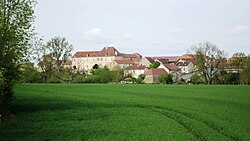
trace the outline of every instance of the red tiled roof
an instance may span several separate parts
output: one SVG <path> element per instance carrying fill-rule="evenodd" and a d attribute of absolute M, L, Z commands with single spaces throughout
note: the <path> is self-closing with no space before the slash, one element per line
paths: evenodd
<path fill-rule="evenodd" d="M 132 65 L 134 66 L 130 66 L 125 69 L 127 70 L 142 70 L 146 69 L 146 66 L 140 65 Z"/>
<path fill-rule="evenodd" d="M 151 57 L 144 57 L 152 64 L 155 62 L 153 58 Z"/>
<path fill-rule="evenodd" d="M 131 54 L 120 53 L 121 56 L 125 58 L 141 58 L 141 55 L 137 54 L 139 53 Z"/>
<path fill-rule="evenodd" d="M 153 68 L 144 73 L 146 75 L 160 75 L 168 73 L 162 68 Z"/>
<path fill-rule="evenodd" d="M 163 65 L 171 71 L 175 71 L 180 69 L 174 64 L 165 64 Z"/>
<path fill-rule="evenodd" d="M 168 59 L 158 59 L 154 61 L 158 61 L 163 64 L 168 64 L 169 60 L 168 62 Z"/>
<path fill-rule="evenodd" d="M 178 60 L 180 57 L 181 56 L 158 56 L 154 57 L 150 57 L 155 60 L 158 59 L 167 59 L 171 62 Z"/>
<path fill-rule="evenodd" d="M 139 64 L 139 62 L 143 59 L 141 58 L 132 58 L 132 60 L 135 64 Z"/>
<path fill-rule="evenodd" d="M 100 51 L 92 51 L 76 52 L 75 55 L 74 54 L 73 58 L 84 57 L 88 57 L 103 56 L 121 56 L 121 54 L 113 47 L 105 47 Z"/>
<path fill-rule="evenodd" d="M 195 55 L 191 54 L 185 54 L 181 56 L 180 59 L 185 60 L 195 60 Z"/>
<path fill-rule="evenodd" d="M 116 62 L 118 64 L 134 64 L 134 62 L 130 60 L 114 60 L 114 62 Z"/>

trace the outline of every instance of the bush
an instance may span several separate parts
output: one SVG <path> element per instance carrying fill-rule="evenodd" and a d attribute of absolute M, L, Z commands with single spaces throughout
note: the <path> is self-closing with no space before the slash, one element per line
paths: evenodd
<path fill-rule="evenodd" d="M 172 80 L 173 76 L 170 74 L 164 74 L 159 76 L 159 81 L 160 83 L 169 84 L 173 84 L 173 78 Z"/>
<path fill-rule="evenodd" d="M 83 83 L 83 82 L 85 78 L 83 75 L 79 75 L 77 76 L 73 79 L 73 83 Z"/>
<path fill-rule="evenodd" d="M 60 83 L 61 81 L 53 75 L 52 74 L 51 78 L 48 79 L 48 83 Z"/>
<path fill-rule="evenodd" d="M 140 74 L 138 78 L 136 79 L 136 83 L 141 84 L 142 84 L 144 79 L 145 79 L 145 75 L 144 74 Z"/>
<path fill-rule="evenodd" d="M 229 73 L 225 75 L 224 78 L 224 83 L 229 84 L 236 84 L 240 83 L 240 75 L 237 73 Z"/>
<path fill-rule="evenodd" d="M 203 82 L 200 75 L 196 73 L 192 75 L 190 79 L 190 82 L 194 84 L 198 84 L 203 83 Z"/>

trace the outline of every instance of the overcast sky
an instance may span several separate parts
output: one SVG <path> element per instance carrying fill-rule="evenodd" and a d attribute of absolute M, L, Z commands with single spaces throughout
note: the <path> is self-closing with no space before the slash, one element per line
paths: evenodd
<path fill-rule="evenodd" d="M 45 41 L 55 36 L 66 37 L 69 42 L 74 45 L 74 51 L 85 50 L 100 50 L 105 46 L 115 46 L 120 52 L 131 53 L 138 52 L 145 56 L 172 55 L 180 55 L 186 53 L 190 47 L 204 41 L 211 41 L 221 49 L 228 53 L 229 56 L 236 52 L 244 52 L 250 55 L 250 0 L 39 0 L 35 9 L 36 13 L 36 20 L 35 24 L 36 30 L 41 36 L 44 36 Z"/>

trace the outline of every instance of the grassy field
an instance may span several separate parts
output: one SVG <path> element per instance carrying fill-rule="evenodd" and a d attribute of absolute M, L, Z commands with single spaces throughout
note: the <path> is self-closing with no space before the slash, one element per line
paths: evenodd
<path fill-rule="evenodd" d="M 250 141 L 250 86 L 218 86 L 213 85 L 209 86 L 205 85 L 135 85 L 93 84 L 85 85 L 71 84 L 67 85 L 63 84 L 26 84 L 15 86 L 16 99 L 13 103 L 12 110 L 16 116 L 16 120 L 11 123 L 0 123 L 0 141 L 17 140 L 29 140 L 33 141 L 40 140 L 46 141 L 79 140 L 104 140 L 109 141 L 114 140 L 118 141 L 125 140 L 148 140 L 152 141 L 173 140 L 205 140 L 217 141 L 228 140 Z"/>

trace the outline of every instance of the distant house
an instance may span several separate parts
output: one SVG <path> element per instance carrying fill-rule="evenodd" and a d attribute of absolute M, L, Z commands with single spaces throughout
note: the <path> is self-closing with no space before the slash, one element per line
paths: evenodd
<path fill-rule="evenodd" d="M 155 62 L 151 57 L 150 57 L 145 57 L 141 59 L 139 63 L 139 65 L 144 65 L 142 66 L 151 67 L 149 66 Z"/>
<path fill-rule="evenodd" d="M 113 60 L 110 64 L 110 68 L 112 69 L 116 69 L 116 67 L 120 67 L 118 68 L 123 69 L 130 66 L 134 65 L 134 62 L 131 60 Z"/>
<path fill-rule="evenodd" d="M 192 62 L 177 62 L 176 64 L 178 68 L 179 68 L 181 73 L 190 73 L 194 71 L 194 66 Z"/>
<path fill-rule="evenodd" d="M 161 63 L 162 64 L 169 64 L 169 59 L 157 59 L 153 61 L 157 61 Z"/>
<path fill-rule="evenodd" d="M 173 81 L 176 82 L 181 79 L 181 73 L 179 71 L 180 69 L 174 64 L 161 64 L 158 68 L 164 69 L 166 72 L 173 75 Z"/>
<path fill-rule="evenodd" d="M 179 70 L 179 68 L 174 64 L 159 64 L 161 65 L 157 68 L 161 68 L 164 69 L 167 73 L 171 73 L 170 74 Z"/>
<path fill-rule="evenodd" d="M 137 65 L 132 65 L 134 66 L 130 66 L 124 69 L 124 75 L 127 76 L 132 76 L 134 78 L 138 78 L 139 76 L 140 75 L 146 73 L 144 72 L 148 70 L 149 69 L 145 66 Z"/>
<path fill-rule="evenodd" d="M 174 64 L 179 60 L 180 56 L 158 56 L 154 57 L 150 57 L 154 60 L 168 60 L 168 64 Z"/>
<path fill-rule="evenodd" d="M 150 69 L 144 73 L 145 75 L 145 79 L 143 80 L 145 84 L 146 83 L 158 83 L 159 81 L 159 76 L 164 74 L 168 74 L 167 73 L 163 68 L 153 68 L 151 69 Z"/>

